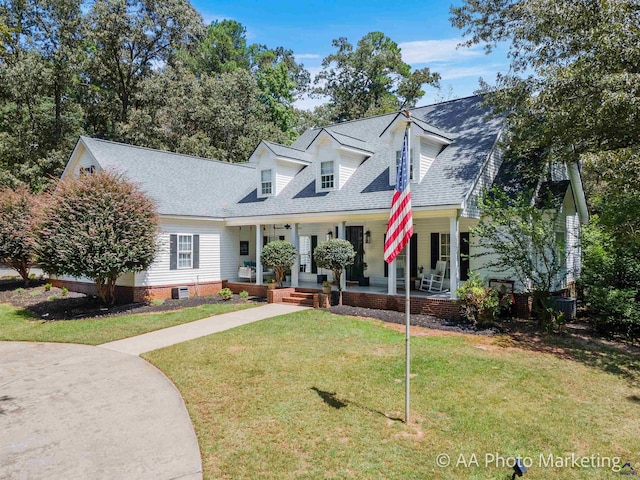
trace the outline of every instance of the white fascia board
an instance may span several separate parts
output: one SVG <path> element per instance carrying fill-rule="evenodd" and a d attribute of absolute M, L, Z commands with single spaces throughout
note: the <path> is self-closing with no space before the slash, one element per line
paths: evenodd
<path fill-rule="evenodd" d="M 344 151 L 346 152 L 353 153 L 367 157 L 373 155 L 373 152 L 368 151 L 360 149 L 354 147 L 350 147 L 342 145 L 338 146 L 338 150 Z"/>
<path fill-rule="evenodd" d="M 444 145 L 450 145 L 453 141 L 445 138 L 441 136 L 423 130 L 422 127 L 418 126 L 422 132 L 422 133 L 418 132 L 415 134 L 419 137 L 425 138 L 436 142 L 437 143 Z"/>
<path fill-rule="evenodd" d="M 311 163 L 310 162 L 302 160 L 294 159 L 289 157 L 281 156 L 275 156 L 273 160 L 278 161 L 299 165 L 303 166 L 307 166 Z"/>
<path fill-rule="evenodd" d="M 390 208 L 380 209 L 354 210 L 330 212 L 319 212 L 295 214 L 286 214 L 255 217 L 230 217 L 225 219 L 226 226 L 238 226 L 277 223 L 312 223 L 335 222 L 341 219 L 347 220 L 351 217 L 370 217 L 374 219 L 378 218 L 387 220 L 390 212 Z M 449 205 L 414 207 L 412 210 L 414 217 L 418 218 L 423 217 L 450 216 L 462 208 L 461 204 Z"/>
<path fill-rule="evenodd" d="M 226 221 L 222 218 L 213 217 L 199 216 L 178 215 L 164 214 L 160 214 L 158 215 L 160 219 L 179 220 L 193 220 L 200 221 L 221 222 Z"/>

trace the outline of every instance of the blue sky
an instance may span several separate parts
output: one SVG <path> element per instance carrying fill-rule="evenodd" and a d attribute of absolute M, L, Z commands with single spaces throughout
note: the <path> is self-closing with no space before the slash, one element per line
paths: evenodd
<path fill-rule="evenodd" d="M 202 15 L 207 24 L 214 20 L 233 19 L 245 25 L 249 42 L 264 44 L 270 47 L 282 46 L 292 50 L 298 59 L 313 75 L 320 70 L 322 58 L 334 51 L 331 43 L 334 38 L 345 36 L 353 45 L 368 32 L 381 31 L 401 46 L 404 61 L 416 68 L 427 66 L 442 75 L 441 90 L 426 87 L 426 93 L 419 105 L 470 95 L 478 86 L 478 77 L 493 84 L 496 73 L 508 71 L 508 62 L 505 48 L 497 49 L 489 55 L 485 55 L 482 47 L 466 48 L 455 48 L 461 39 L 461 32 L 450 25 L 449 18 L 449 3 L 431 0 L 406 0 L 402 2 L 370 0 L 366 2 L 344 1 L 270 1 L 226 0 L 211 2 L 203 0 L 192 0 L 192 4 Z M 302 108 L 311 108 L 323 101 L 305 98 L 296 104 Z"/>

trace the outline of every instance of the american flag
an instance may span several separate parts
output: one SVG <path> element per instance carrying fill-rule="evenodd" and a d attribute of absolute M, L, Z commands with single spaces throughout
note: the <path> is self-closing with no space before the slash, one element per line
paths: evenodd
<path fill-rule="evenodd" d="M 413 228 L 411 204 L 410 182 L 409 181 L 409 127 L 406 128 L 404 138 L 400 161 L 397 167 L 397 173 L 396 184 L 391 206 L 390 218 L 389 218 L 384 250 L 384 259 L 387 263 L 391 263 L 398 255 L 409 241 L 413 233 Z"/>

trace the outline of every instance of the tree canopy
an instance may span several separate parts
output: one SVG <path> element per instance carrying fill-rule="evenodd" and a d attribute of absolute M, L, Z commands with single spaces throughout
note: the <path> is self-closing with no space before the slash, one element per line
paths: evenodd
<path fill-rule="evenodd" d="M 397 44 L 381 32 L 370 32 L 358 41 L 356 48 L 343 36 L 332 41 L 337 51 L 324 58 L 322 64 L 323 70 L 316 76 L 314 94 L 321 96 L 327 96 L 329 100 L 328 107 L 331 119 L 336 122 L 395 111 L 405 107 L 413 107 L 424 94 L 422 86 L 426 84 L 438 87 L 440 75 L 431 72 L 427 67 L 412 72 L 410 66 L 402 60 L 401 51 Z"/>

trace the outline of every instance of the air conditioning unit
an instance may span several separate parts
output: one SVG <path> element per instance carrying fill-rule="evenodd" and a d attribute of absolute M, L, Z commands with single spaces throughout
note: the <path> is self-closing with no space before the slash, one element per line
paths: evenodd
<path fill-rule="evenodd" d="M 185 299 L 189 298 L 189 287 L 187 286 L 182 286 L 178 287 L 173 287 L 172 290 L 172 299 Z"/>

